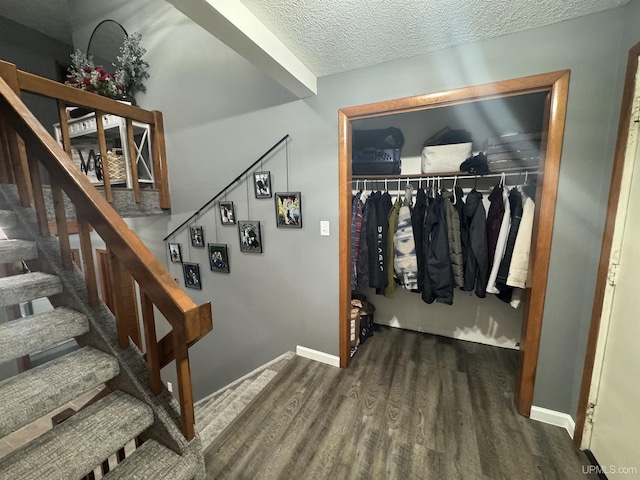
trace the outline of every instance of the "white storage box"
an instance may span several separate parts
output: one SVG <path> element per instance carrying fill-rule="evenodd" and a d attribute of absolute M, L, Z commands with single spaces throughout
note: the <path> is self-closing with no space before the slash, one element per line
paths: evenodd
<path fill-rule="evenodd" d="M 459 172 L 461 164 L 468 158 L 472 156 L 472 142 L 467 143 L 453 144 L 423 147 L 422 156 L 422 161 L 421 163 L 422 173 L 431 174 L 438 173 Z"/>

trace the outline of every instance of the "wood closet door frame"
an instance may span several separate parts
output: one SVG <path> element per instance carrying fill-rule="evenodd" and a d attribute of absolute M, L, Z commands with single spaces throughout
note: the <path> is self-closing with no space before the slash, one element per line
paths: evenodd
<path fill-rule="evenodd" d="M 351 258 L 351 157 L 352 121 L 368 118 L 446 107 L 475 102 L 535 93 L 547 92 L 543 132 L 536 199 L 530 267 L 532 271 L 532 284 L 523 306 L 523 316 L 518 375 L 515 388 L 515 405 L 520 414 L 529 418 L 532 405 L 546 290 L 562 148 L 570 74 L 570 69 L 446 91 L 362 105 L 340 109 L 338 113 L 339 170 L 339 283 L 340 366 L 346 368 L 349 364 L 349 325 Z"/>

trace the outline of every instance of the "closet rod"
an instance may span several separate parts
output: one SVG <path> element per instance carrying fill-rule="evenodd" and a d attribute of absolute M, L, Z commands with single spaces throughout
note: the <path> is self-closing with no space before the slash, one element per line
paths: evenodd
<path fill-rule="evenodd" d="M 413 181 L 424 180 L 428 179 L 435 180 L 462 180 L 469 179 L 473 180 L 487 178 L 497 178 L 502 177 L 503 173 L 493 173 L 482 175 L 462 174 L 458 175 L 448 175 L 442 176 L 427 174 L 417 175 L 392 175 L 387 177 L 378 175 L 369 177 L 361 175 L 352 177 L 352 183 L 359 181 L 367 180 L 369 182 L 392 181 L 397 182 L 398 180 Z M 505 177 L 521 176 L 526 174 L 529 175 L 539 175 L 538 171 L 523 170 L 519 172 L 504 172 Z"/>

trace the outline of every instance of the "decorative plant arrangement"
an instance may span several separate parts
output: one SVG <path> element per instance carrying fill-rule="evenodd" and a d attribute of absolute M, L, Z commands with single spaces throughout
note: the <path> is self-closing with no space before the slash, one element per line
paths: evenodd
<path fill-rule="evenodd" d="M 116 73 L 111 73 L 102 67 L 94 64 L 92 55 L 88 56 L 79 49 L 71 55 L 72 65 L 68 68 L 68 72 L 66 84 L 73 86 L 80 89 L 115 99 L 120 99 L 126 96 L 131 98 L 136 92 L 145 92 L 146 88 L 143 82 L 149 77 L 148 69 L 149 65 L 143 58 L 146 51 L 140 44 L 141 35 L 138 31 L 126 37 L 120 49 L 121 56 L 117 56 L 118 64 L 113 64 Z"/>

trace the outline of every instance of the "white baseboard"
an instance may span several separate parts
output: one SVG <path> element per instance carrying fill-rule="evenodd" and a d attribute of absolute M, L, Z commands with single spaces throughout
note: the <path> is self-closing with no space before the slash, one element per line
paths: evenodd
<path fill-rule="evenodd" d="M 337 367 L 340 367 L 340 359 L 338 356 L 332 355 L 305 347 L 298 345 L 296 348 L 296 355 L 307 358 L 323 363 Z"/>
<path fill-rule="evenodd" d="M 548 409 L 542 407 L 532 406 L 531 408 L 530 419 L 564 428 L 569 434 L 572 439 L 573 439 L 575 428 L 575 420 L 568 414 Z"/>

